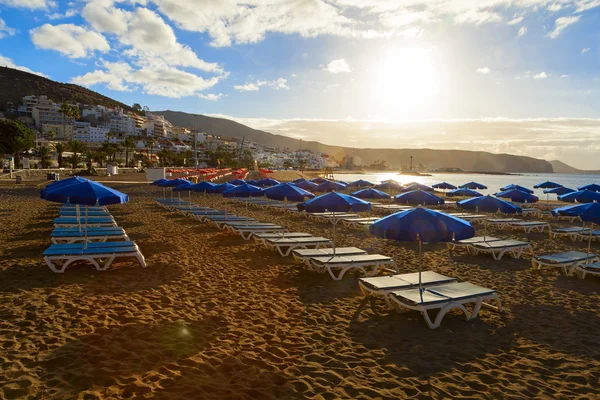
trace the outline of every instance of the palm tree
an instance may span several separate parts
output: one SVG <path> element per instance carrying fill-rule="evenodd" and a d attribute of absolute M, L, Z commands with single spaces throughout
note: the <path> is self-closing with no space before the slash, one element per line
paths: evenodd
<path fill-rule="evenodd" d="M 86 144 L 80 141 L 76 140 L 72 140 L 67 143 L 67 147 L 73 154 L 71 157 L 72 168 L 76 168 L 81 160 L 80 159 L 79 155 L 85 153 L 88 148 Z"/>
<path fill-rule="evenodd" d="M 153 148 L 156 146 L 156 142 L 154 139 L 150 138 L 145 143 L 147 148 L 149 148 L 149 165 L 153 165 L 152 152 Z"/>
<path fill-rule="evenodd" d="M 123 146 L 125 150 L 125 166 L 128 167 L 129 165 L 129 151 L 135 149 L 135 143 L 133 139 L 134 138 L 128 137 L 123 141 Z"/>
<path fill-rule="evenodd" d="M 61 168 L 63 167 L 63 154 L 66 150 L 66 147 L 64 143 L 58 142 L 60 143 L 55 143 L 53 146 L 54 150 L 57 154 L 57 157 L 58 167 Z"/>
<path fill-rule="evenodd" d="M 39 151 L 41 165 L 43 169 L 49 168 L 51 165 L 50 157 L 51 153 L 51 149 L 48 147 L 44 146 L 40 146 L 38 149 L 38 153 Z"/>
<path fill-rule="evenodd" d="M 0 144 L 0 148 L 2 151 L 4 153 L 13 155 L 15 168 L 20 168 L 20 154 L 28 150 L 32 147 L 30 142 L 26 138 L 13 136 L 14 137 L 10 137 L 2 138 Z"/>

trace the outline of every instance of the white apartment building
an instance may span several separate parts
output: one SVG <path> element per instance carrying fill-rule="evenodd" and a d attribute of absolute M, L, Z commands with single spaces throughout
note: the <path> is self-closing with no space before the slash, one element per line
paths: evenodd
<path fill-rule="evenodd" d="M 87 122 L 76 122 L 75 129 L 74 138 L 83 142 L 90 143 L 102 143 L 107 141 L 107 135 L 110 131 L 109 127 L 103 126 L 96 126 L 98 127 L 91 126 L 91 124 Z M 115 142 L 117 140 L 111 137 L 111 142 Z"/>
<path fill-rule="evenodd" d="M 99 118 L 103 116 L 104 115 L 108 114 L 109 110 L 107 107 L 100 105 L 95 106 L 83 108 L 82 112 L 81 114 L 82 118 L 90 117 Z"/>
<path fill-rule="evenodd" d="M 41 126 L 42 133 L 46 136 L 53 136 L 53 140 L 62 140 L 66 141 L 74 139 L 74 132 L 72 124 L 59 124 L 43 123 Z"/>
<path fill-rule="evenodd" d="M 62 124 L 72 124 L 72 119 L 67 117 L 60 112 L 60 107 L 55 104 L 48 105 L 44 105 L 38 104 L 32 108 L 31 114 L 36 126 L 40 127 L 44 124 L 51 124 L 55 125 Z"/>
<path fill-rule="evenodd" d="M 110 121 L 108 126 L 112 132 L 119 133 L 123 133 L 131 135 L 136 135 L 136 120 L 127 115 L 121 114 L 113 115 L 110 117 Z"/>
<path fill-rule="evenodd" d="M 23 104 L 18 107 L 18 112 L 27 114 L 32 116 L 33 107 L 40 106 L 52 106 L 53 102 L 45 96 L 37 96 L 33 95 L 31 96 L 27 96 L 23 97 Z"/>

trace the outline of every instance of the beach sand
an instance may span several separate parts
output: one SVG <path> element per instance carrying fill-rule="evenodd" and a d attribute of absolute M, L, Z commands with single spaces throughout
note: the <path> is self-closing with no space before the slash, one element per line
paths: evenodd
<path fill-rule="evenodd" d="M 600 350 L 597 337 L 600 330 L 600 279 L 564 277 L 553 271 L 533 272 L 529 259 L 493 261 L 489 256 L 450 255 L 443 244 L 424 245 L 424 264 L 429 269 L 499 291 L 505 311 L 502 315 L 483 309 L 478 319 L 466 322 L 459 312 L 451 312 L 436 331 L 428 329 L 418 313 L 393 314 L 381 301 L 364 301 L 353 274 L 336 283 L 329 276 L 307 271 L 291 259 L 164 209 L 152 201 L 162 190 L 145 185 L 113 183 L 113 187 L 131 195 L 129 204 L 108 207 L 117 221 L 139 245 L 149 266 L 144 270 L 134 261 L 115 262 L 107 272 L 97 272 L 90 265 L 70 266 L 64 274 L 54 274 L 44 263 L 41 254 L 49 244 L 52 221 L 57 215 L 57 205 L 40 200 L 36 187 L 3 185 L 0 190 L 0 395 L 1 399 L 30 398 L 49 399 L 144 398 L 217 399 L 308 398 L 317 399 L 402 398 L 600 398 Z M 339 229 L 337 235 L 337 246 L 356 246 L 372 252 L 393 256 L 404 273 L 418 270 L 415 243 L 390 243 L 370 236 L 366 231 Z M 283 213 L 249 208 L 221 199 L 209 200 L 195 193 L 196 200 L 266 221 L 284 223 Z M 547 233 L 527 235 L 537 253 L 586 248 L 587 244 L 548 239 Z M 291 230 L 333 237 L 332 225 L 310 222 L 303 218 L 286 216 L 285 223 Z M 488 234 L 524 239 L 526 234 L 491 229 Z"/>

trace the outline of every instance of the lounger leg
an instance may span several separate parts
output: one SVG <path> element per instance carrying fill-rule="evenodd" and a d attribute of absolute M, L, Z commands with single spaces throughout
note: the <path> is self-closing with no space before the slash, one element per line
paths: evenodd
<path fill-rule="evenodd" d="M 136 257 L 138 260 L 142 268 L 146 268 L 146 266 L 145 259 L 143 255 L 139 250 L 136 255 Z"/>
<path fill-rule="evenodd" d="M 455 308 L 462 310 L 465 315 L 467 322 L 471 318 L 470 314 L 463 304 L 449 303 L 440 309 L 436 317 L 434 324 L 429 326 L 431 329 L 435 329 L 439 327 L 445 315 L 451 310 Z M 423 312 L 426 313 L 426 311 Z"/>

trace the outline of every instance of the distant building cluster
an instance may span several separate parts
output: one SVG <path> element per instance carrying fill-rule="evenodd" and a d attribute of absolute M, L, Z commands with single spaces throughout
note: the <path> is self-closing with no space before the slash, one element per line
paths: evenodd
<path fill-rule="evenodd" d="M 200 167 L 208 166 L 214 159 L 214 153 L 227 152 L 237 157 L 247 157 L 249 153 L 255 166 L 265 166 L 278 169 L 291 168 L 311 169 L 334 168 L 340 167 L 338 162 L 326 154 L 319 153 L 304 149 L 293 150 L 264 146 L 242 138 L 233 138 L 196 132 L 194 141 L 194 132 L 184 127 L 173 126 L 163 115 L 155 114 L 146 109 L 130 112 L 118 107 L 112 108 L 100 105 L 55 103 L 46 96 L 24 96 L 22 104 L 15 106 L 9 103 L 8 112 L 17 114 L 19 120 L 38 132 L 37 145 L 52 142 L 76 140 L 86 143 L 91 148 L 98 147 L 104 143 L 119 143 L 128 137 L 134 138 L 137 152 L 148 154 L 149 141 L 153 142 L 154 155 L 164 149 L 177 153 L 192 152 L 196 149 Z M 359 158 L 355 156 L 354 165 L 358 165 Z M 77 110 L 76 115 L 65 110 Z"/>

